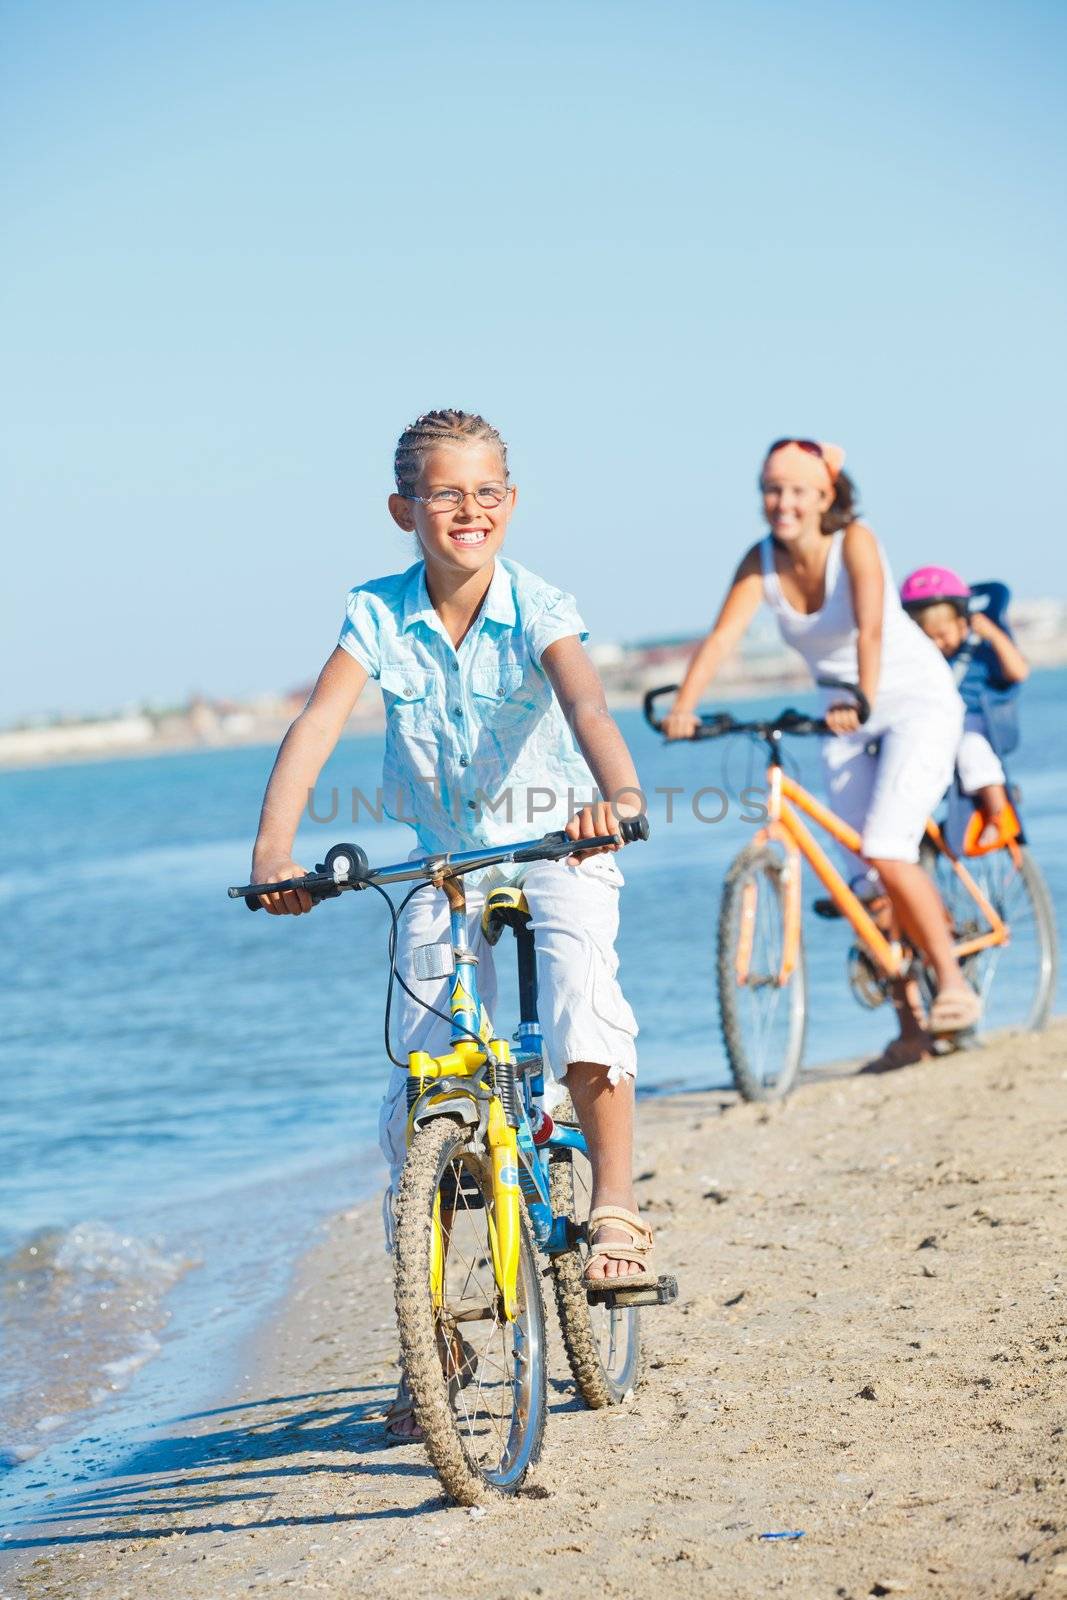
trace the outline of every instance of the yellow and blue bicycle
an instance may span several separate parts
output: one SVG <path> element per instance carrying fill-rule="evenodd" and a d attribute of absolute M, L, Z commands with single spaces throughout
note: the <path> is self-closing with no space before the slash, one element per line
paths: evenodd
<path fill-rule="evenodd" d="M 424 1006 L 396 969 L 398 919 L 413 894 L 430 887 L 446 895 L 450 910 L 450 944 L 425 945 L 412 954 L 417 979 L 451 979 L 449 998 L 450 1050 L 440 1057 L 414 1050 L 403 1063 L 408 1071 L 407 1153 L 396 1210 L 394 1258 L 396 1307 L 403 1370 L 428 1453 L 449 1495 L 466 1505 L 518 1490 L 541 1450 L 547 1408 L 545 1315 L 537 1250 L 546 1255 L 569 1364 L 582 1399 L 593 1408 L 619 1404 L 638 1382 L 641 1363 L 639 1305 L 668 1303 L 678 1294 L 674 1279 L 619 1290 L 586 1284 L 591 1177 L 586 1141 L 567 1103 L 547 1114 L 533 934 L 522 890 L 503 887 L 487 895 L 481 926 L 492 945 L 510 928 L 517 947 L 520 1017 L 512 1042 L 499 1036 L 478 995 L 477 958 L 469 942 L 464 874 L 498 865 L 564 858 L 617 841 L 613 835 L 578 841 L 555 832 L 521 845 L 432 856 L 374 869 L 357 845 L 335 844 L 314 874 L 276 884 L 251 884 L 228 891 L 257 910 L 261 894 L 301 886 L 315 899 L 333 898 L 348 890 L 377 889 L 390 907 L 390 1001 L 395 981 Z M 626 842 L 648 838 L 648 820 L 640 816 L 619 825 Z M 398 908 L 388 896 L 386 886 L 416 881 Z"/>

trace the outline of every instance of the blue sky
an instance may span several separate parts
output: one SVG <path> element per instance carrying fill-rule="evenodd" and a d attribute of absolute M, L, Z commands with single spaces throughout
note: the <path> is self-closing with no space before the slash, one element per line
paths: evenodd
<path fill-rule="evenodd" d="M 794 431 L 841 441 L 896 571 L 930 560 L 1010 581 L 1020 594 L 1067 594 L 1058 488 L 1065 358 L 1064 75 L 1067 11 L 1055 4 L 669 3 L 365 4 L 332 0 L 137 4 L 0 2 L 0 204 L 7 222 L 0 317 L 3 513 L 7 542 L 0 718 L 205 693 L 240 694 L 308 680 L 332 647 L 350 584 L 407 565 L 411 554 L 384 511 L 395 435 L 416 413 L 442 403 L 483 410 L 508 438 L 521 495 L 508 552 L 577 595 L 595 639 L 624 639 L 705 626 L 743 547 L 759 530 L 754 478 L 767 440 Z"/>

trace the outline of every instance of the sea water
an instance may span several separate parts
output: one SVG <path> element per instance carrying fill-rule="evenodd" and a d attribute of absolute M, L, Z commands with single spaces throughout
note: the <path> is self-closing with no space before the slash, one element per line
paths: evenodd
<path fill-rule="evenodd" d="M 377 895 L 346 895 L 299 919 L 251 915 L 224 890 L 246 879 L 258 808 L 274 751 L 246 748 L 43 768 L 0 776 L 0 820 L 7 859 L 0 900 L 7 937 L 0 1035 L 5 1066 L 0 1141 L 0 1456 L 12 1491 L 84 1474 L 115 1432 L 194 1404 L 229 1380 L 242 1340 L 270 1309 L 322 1218 L 367 1193 L 381 1178 L 374 1131 L 386 1060 L 382 1034 L 388 916 Z M 665 746 L 633 711 L 619 715 L 647 791 L 654 839 L 619 858 L 627 880 L 619 945 L 622 981 L 640 1022 L 640 1084 L 645 1093 L 727 1085 L 714 986 L 715 929 L 723 870 L 755 829 L 739 793 L 762 779 L 763 750 L 744 740 Z M 1024 693 L 1024 743 L 1013 763 L 1031 843 L 1059 907 L 1067 903 L 1062 794 L 1067 768 L 1060 730 L 1067 671 L 1036 673 Z M 353 790 L 373 801 L 380 778 L 381 734 L 342 740 L 319 783 L 316 814 L 336 818 L 302 826 L 296 857 L 311 867 L 333 841 L 356 837 L 375 864 L 403 859 L 413 845 L 408 828 L 372 818 Z M 888 1013 L 860 1010 L 845 987 L 846 927 L 808 920 L 809 1064 L 876 1053 L 893 1031 Z M 789 740 L 787 758 L 805 782 L 819 790 L 817 740 Z M 813 700 L 800 693 L 730 705 L 739 718 Z M 514 1014 L 509 947 L 500 946 L 502 1023 Z"/>

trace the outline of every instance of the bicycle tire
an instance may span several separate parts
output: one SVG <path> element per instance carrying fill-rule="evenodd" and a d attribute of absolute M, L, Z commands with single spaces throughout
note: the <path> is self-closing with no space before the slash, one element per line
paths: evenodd
<path fill-rule="evenodd" d="M 1045 879 L 1028 848 L 1019 845 L 1015 855 L 1007 848 L 964 860 L 964 866 L 1011 930 L 1014 922 L 1016 933 L 1010 945 L 965 958 L 961 965 L 966 977 L 983 999 L 985 1010 L 980 1027 L 1013 1031 L 1041 1031 L 1048 1022 L 1056 990 L 1058 970 L 1058 940 L 1052 901 Z M 949 859 L 924 839 L 920 859 L 933 878 L 959 938 L 980 932 L 985 926 L 970 895 L 953 873 Z M 921 987 L 928 1002 L 937 991 L 929 970 L 923 969 Z M 1032 928 L 1034 959 L 1017 953 L 1024 948 L 1024 928 Z"/>
<path fill-rule="evenodd" d="M 583 1240 L 568 1251 L 551 1256 L 552 1279 L 565 1354 L 579 1394 L 589 1409 L 601 1409 L 621 1404 L 640 1382 L 642 1367 L 640 1316 L 637 1308 L 609 1308 L 589 1305 L 583 1273 L 590 1252 Z M 550 1193 L 553 1215 L 571 1217 L 577 1224 L 588 1220 L 587 1197 L 581 1192 L 592 1184 L 575 1184 L 575 1160 L 588 1162 L 588 1158 L 567 1148 L 552 1152 L 549 1169 Z"/>
<path fill-rule="evenodd" d="M 724 878 L 717 937 L 717 973 L 721 1034 L 735 1085 L 744 1100 L 764 1102 L 783 1099 L 794 1086 L 803 1058 L 807 1016 L 806 976 L 802 935 L 794 969 L 786 985 L 778 986 L 776 979 L 781 962 L 784 924 L 781 857 L 768 845 L 753 844 L 740 851 Z M 759 951 L 754 942 L 750 972 L 761 980 L 752 986 L 738 984 L 734 960 L 740 938 L 744 893 L 752 885 L 756 900 L 754 940 L 766 935 Z M 749 1014 L 762 1007 L 773 1022 L 782 994 L 788 999 L 781 1041 L 753 1038 L 761 1030 L 758 1016 L 754 1028 Z M 766 1006 L 752 996 L 769 996 Z M 761 1029 L 766 1036 L 771 1028 L 765 1023 Z"/>
<path fill-rule="evenodd" d="M 426 1450 L 448 1496 L 468 1507 L 516 1492 L 540 1455 L 547 1411 L 547 1384 L 544 1306 L 533 1243 L 524 1208 L 520 1211 L 519 1316 L 511 1325 L 503 1320 L 490 1264 L 487 1225 L 493 1201 L 489 1157 L 469 1151 L 469 1131 L 448 1117 L 439 1117 L 415 1131 L 408 1150 L 398 1197 L 394 1256 L 396 1309 L 402 1366 L 412 1395 L 414 1418 L 424 1433 Z M 435 1202 L 444 1178 L 456 1168 L 480 1190 L 482 1205 L 462 1212 L 481 1233 L 484 1250 L 477 1263 L 489 1270 L 480 1292 L 487 1303 L 478 1327 L 478 1347 L 470 1352 L 477 1368 L 461 1382 L 447 1374 L 441 1348 L 453 1349 L 458 1328 L 450 1322 L 449 1273 L 456 1258 L 455 1239 L 446 1254 L 446 1302 L 442 1313 L 434 1309 L 430 1293 L 431 1225 Z M 491 1343 L 500 1335 L 500 1395 L 512 1394 L 502 1453 L 493 1463 L 496 1444 L 490 1441 L 487 1456 L 474 1435 L 490 1433 L 495 1414 L 477 1409 L 483 1393 L 482 1365 L 489 1371 Z M 449 1191 L 453 1204 L 462 1187 L 453 1177 Z M 483 1332 L 485 1321 L 492 1323 L 488 1340 Z M 465 1263 L 460 1257 L 457 1270 L 462 1277 Z"/>

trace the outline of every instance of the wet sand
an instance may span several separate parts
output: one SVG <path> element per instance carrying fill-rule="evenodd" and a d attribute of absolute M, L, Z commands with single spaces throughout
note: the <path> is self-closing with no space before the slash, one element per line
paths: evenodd
<path fill-rule="evenodd" d="M 545 1595 L 800 1597 L 857 1600 L 886 1594 L 1000 1600 L 1067 1595 L 1066 1215 L 1067 1023 L 1049 1030 L 887 1076 L 819 1075 L 782 1108 L 743 1106 L 721 1093 L 644 1102 L 639 1137 L 639 1193 L 660 1240 L 660 1269 L 679 1276 L 680 1305 L 644 1313 L 647 1377 L 628 1407 L 590 1414 L 575 1403 L 550 1303 L 550 1419 L 543 1458 L 519 1500 L 473 1513 L 446 1504 L 420 1447 L 385 1447 L 377 1420 L 395 1385 L 390 1273 L 373 1204 L 336 1218 L 255 1355 L 246 1389 L 217 1412 L 181 1420 L 116 1475 L 88 1485 L 55 1522 L 25 1527 L 6 1545 L 0 1594 L 26 1600 L 227 1600 L 228 1596 L 417 1595 L 447 1600 Z M 760 1533 L 802 1529 L 799 1541 L 761 1542 Z"/>

